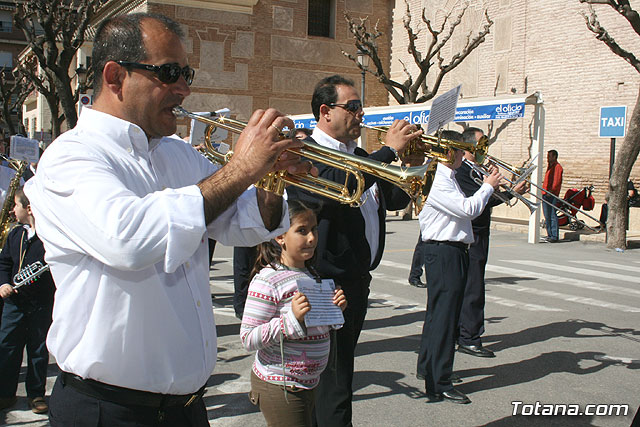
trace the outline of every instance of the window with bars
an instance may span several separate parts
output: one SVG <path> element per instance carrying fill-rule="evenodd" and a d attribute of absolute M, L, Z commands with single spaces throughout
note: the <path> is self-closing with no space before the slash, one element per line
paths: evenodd
<path fill-rule="evenodd" d="M 308 0 L 308 35 L 313 36 L 317 36 L 333 38 L 335 37 L 335 0 Z"/>

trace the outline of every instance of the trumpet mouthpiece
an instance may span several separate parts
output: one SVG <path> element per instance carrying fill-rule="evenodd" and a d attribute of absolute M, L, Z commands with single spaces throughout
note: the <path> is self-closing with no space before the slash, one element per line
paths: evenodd
<path fill-rule="evenodd" d="M 183 108 L 180 106 L 174 106 L 172 110 L 175 116 L 180 117 L 188 117 L 189 113 Z"/>

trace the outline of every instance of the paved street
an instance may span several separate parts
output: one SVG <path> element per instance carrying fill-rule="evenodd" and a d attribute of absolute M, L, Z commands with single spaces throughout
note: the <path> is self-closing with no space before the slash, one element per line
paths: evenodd
<path fill-rule="evenodd" d="M 418 221 L 402 221 L 390 216 L 385 256 L 380 267 L 375 271 L 367 320 L 357 351 L 355 383 L 354 424 L 376 426 L 539 426 L 629 426 L 640 402 L 640 249 L 630 249 L 623 253 L 607 250 L 603 244 L 574 242 L 528 245 L 524 234 L 493 230 L 487 276 L 485 346 L 497 353 L 496 359 L 484 359 L 457 353 L 454 369 L 464 380 L 458 387 L 474 401 L 469 405 L 425 402 L 423 383 L 415 378 L 416 353 L 424 315 L 426 291 L 409 286 L 406 279 L 418 231 Z M 249 371 L 253 356 L 245 352 L 238 337 L 239 325 L 231 307 L 232 289 L 231 249 L 217 246 L 212 273 L 212 293 L 218 331 L 218 361 L 205 398 L 212 426 L 265 426 L 261 413 L 248 402 Z M 588 404 L 629 404 L 628 416 L 512 416 L 514 400 L 526 405 L 543 404 L 578 404 L 583 411 Z M 27 426 L 47 425 L 45 417 L 35 415 L 27 410 L 23 384 L 20 385 L 18 406 L 0 413 L 0 424 Z M 49 374 L 51 386 L 55 376 L 54 362 Z"/>

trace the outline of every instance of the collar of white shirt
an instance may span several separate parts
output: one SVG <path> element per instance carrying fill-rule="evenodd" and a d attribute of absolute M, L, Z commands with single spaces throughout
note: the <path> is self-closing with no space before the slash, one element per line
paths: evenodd
<path fill-rule="evenodd" d="M 357 146 L 356 142 L 352 140 L 345 144 L 328 135 L 328 134 L 317 127 L 315 127 L 311 136 L 318 144 L 323 146 L 351 154 L 353 154 Z"/>
<path fill-rule="evenodd" d="M 90 128 L 106 137 L 102 140 L 111 142 L 126 149 L 130 147 L 143 152 L 152 151 L 162 140 L 162 138 L 153 138 L 149 140 L 143 129 L 137 125 L 107 113 L 87 108 L 83 108 L 79 121 Z"/>

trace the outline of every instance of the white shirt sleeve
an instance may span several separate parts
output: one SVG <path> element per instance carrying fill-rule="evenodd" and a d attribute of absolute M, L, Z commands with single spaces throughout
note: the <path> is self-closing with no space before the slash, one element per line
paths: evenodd
<path fill-rule="evenodd" d="M 164 260 L 164 271 L 172 272 L 195 252 L 205 231 L 203 201 L 200 190 L 194 185 L 181 188 L 150 192 L 140 197 L 126 185 L 114 172 L 107 163 L 87 157 L 69 156 L 58 156 L 56 163 L 50 162 L 39 167 L 38 179 L 29 179 L 26 192 L 31 201 L 38 221 L 50 222 L 53 227 L 37 227 L 47 233 L 47 239 L 72 251 L 86 254 L 111 267 L 123 270 L 140 270 Z"/>
<path fill-rule="evenodd" d="M 476 193 L 470 197 L 466 197 L 463 193 L 452 186 L 452 181 L 448 180 L 434 180 L 434 185 L 428 197 L 428 202 L 435 208 L 451 216 L 459 218 L 464 218 L 472 220 L 482 213 L 489 199 L 493 192 L 493 187 L 485 182 Z"/>

